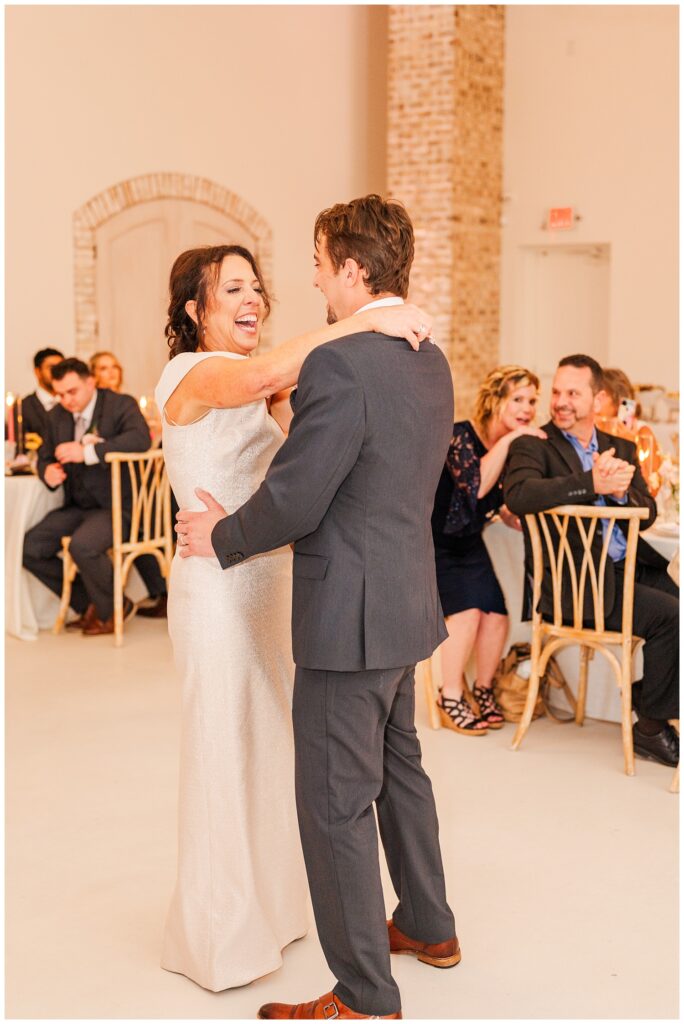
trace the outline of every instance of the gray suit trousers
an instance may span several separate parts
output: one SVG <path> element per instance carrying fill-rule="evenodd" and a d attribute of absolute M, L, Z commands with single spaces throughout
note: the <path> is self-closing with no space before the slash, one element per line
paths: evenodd
<path fill-rule="evenodd" d="M 377 835 L 373 806 L 375 801 L 381 837 L 393 885 L 399 901 L 393 916 L 397 927 L 412 938 L 429 943 L 444 942 L 455 934 L 454 917 L 447 903 L 432 785 L 421 764 L 421 751 L 414 724 L 414 667 L 354 672 L 328 672 L 297 667 L 293 703 L 297 805 L 302 843 L 318 933 L 327 962 L 338 981 L 334 994 L 359 1014 L 384 1015 L 400 1011 L 400 993 L 391 974 L 388 936 L 379 865 Z"/>
<path fill-rule="evenodd" d="M 83 614 L 91 602 L 95 604 L 98 617 L 104 621 L 113 615 L 113 566 L 107 551 L 113 542 L 111 509 L 83 509 L 73 504 L 52 511 L 25 534 L 23 552 L 23 566 L 54 592 L 58 596 L 62 596 L 63 564 L 57 553 L 61 550 L 61 536 L 71 535 L 70 552 L 80 571 L 72 589 L 70 605 L 79 615 Z M 130 517 L 124 516 L 124 530 L 130 522 Z"/>

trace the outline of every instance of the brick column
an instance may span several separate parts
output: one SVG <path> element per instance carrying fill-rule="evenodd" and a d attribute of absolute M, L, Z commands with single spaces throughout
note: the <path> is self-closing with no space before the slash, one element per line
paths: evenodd
<path fill-rule="evenodd" d="M 497 363 L 499 343 L 500 212 L 502 184 L 504 6 L 425 6 L 389 6 L 388 36 L 388 193 L 406 203 L 416 230 L 416 256 L 412 276 L 411 299 L 424 304 L 436 318 L 436 335 L 449 359 L 454 377 L 457 416 L 467 415 L 481 378 Z"/>

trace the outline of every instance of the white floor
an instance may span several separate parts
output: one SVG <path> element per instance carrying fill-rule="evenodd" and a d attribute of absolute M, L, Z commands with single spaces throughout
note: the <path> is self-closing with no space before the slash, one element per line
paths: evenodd
<path fill-rule="evenodd" d="M 284 968 L 244 988 L 213 995 L 158 966 L 161 933 L 174 875 L 176 762 L 180 704 L 164 622 L 134 620 L 127 628 L 124 648 L 115 649 L 110 638 L 41 635 L 36 643 L 7 639 L 7 863 L 6 1016 L 13 1018 L 253 1018 L 262 1002 L 308 1000 L 326 991 L 332 982 L 314 931 L 286 951 Z M 638 760 L 635 778 L 623 776 L 619 727 L 591 721 L 582 729 L 536 721 L 520 753 L 511 753 L 512 726 L 479 740 L 429 730 L 420 691 L 418 719 L 426 767 L 434 781 L 449 894 L 463 951 L 463 963 L 449 971 L 437 971 L 406 957 L 392 961 L 407 1018 L 676 1018 L 678 1011 L 678 930 L 677 797 L 668 792 L 671 770 Z M 387 905 L 391 912 L 393 894 L 385 873 Z"/>

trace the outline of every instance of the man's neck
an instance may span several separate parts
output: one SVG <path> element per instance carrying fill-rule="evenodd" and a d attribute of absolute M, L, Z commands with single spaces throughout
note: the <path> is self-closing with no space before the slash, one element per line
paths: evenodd
<path fill-rule="evenodd" d="M 590 445 L 594 431 L 594 423 L 593 421 L 589 424 L 577 424 L 574 428 L 567 431 L 565 431 L 573 436 L 586 448 Z"/>
<path fill-rule="evenodd" d="M 352 309 L 348 315 L 354 315 L 367 307 L 384 300 L 392 300 L 402 304 L 404 300 L 399 296 L 390 292 L 384 292 L 373 295 L 367 292 L 358 298 L 358 304 Z"/>
<path fill-rule="evenodd" d="M 91 397 L 82 410 L 73 414 L 76 417 L 83 417 L 87 419 L 92 407 L 92 412 L 94 415 L 94 410 L 99 390 L 95 389 Z"/>

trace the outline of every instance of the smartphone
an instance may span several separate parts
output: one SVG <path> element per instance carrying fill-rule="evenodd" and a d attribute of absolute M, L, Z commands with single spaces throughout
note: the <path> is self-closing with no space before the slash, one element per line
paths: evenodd
<path fill-rule="evenodd" d="M 636 400 L 632 399 L 622 399 L 617 414 L 618 421 L 628 429 L 633 428 L 636 416 Z"/>

